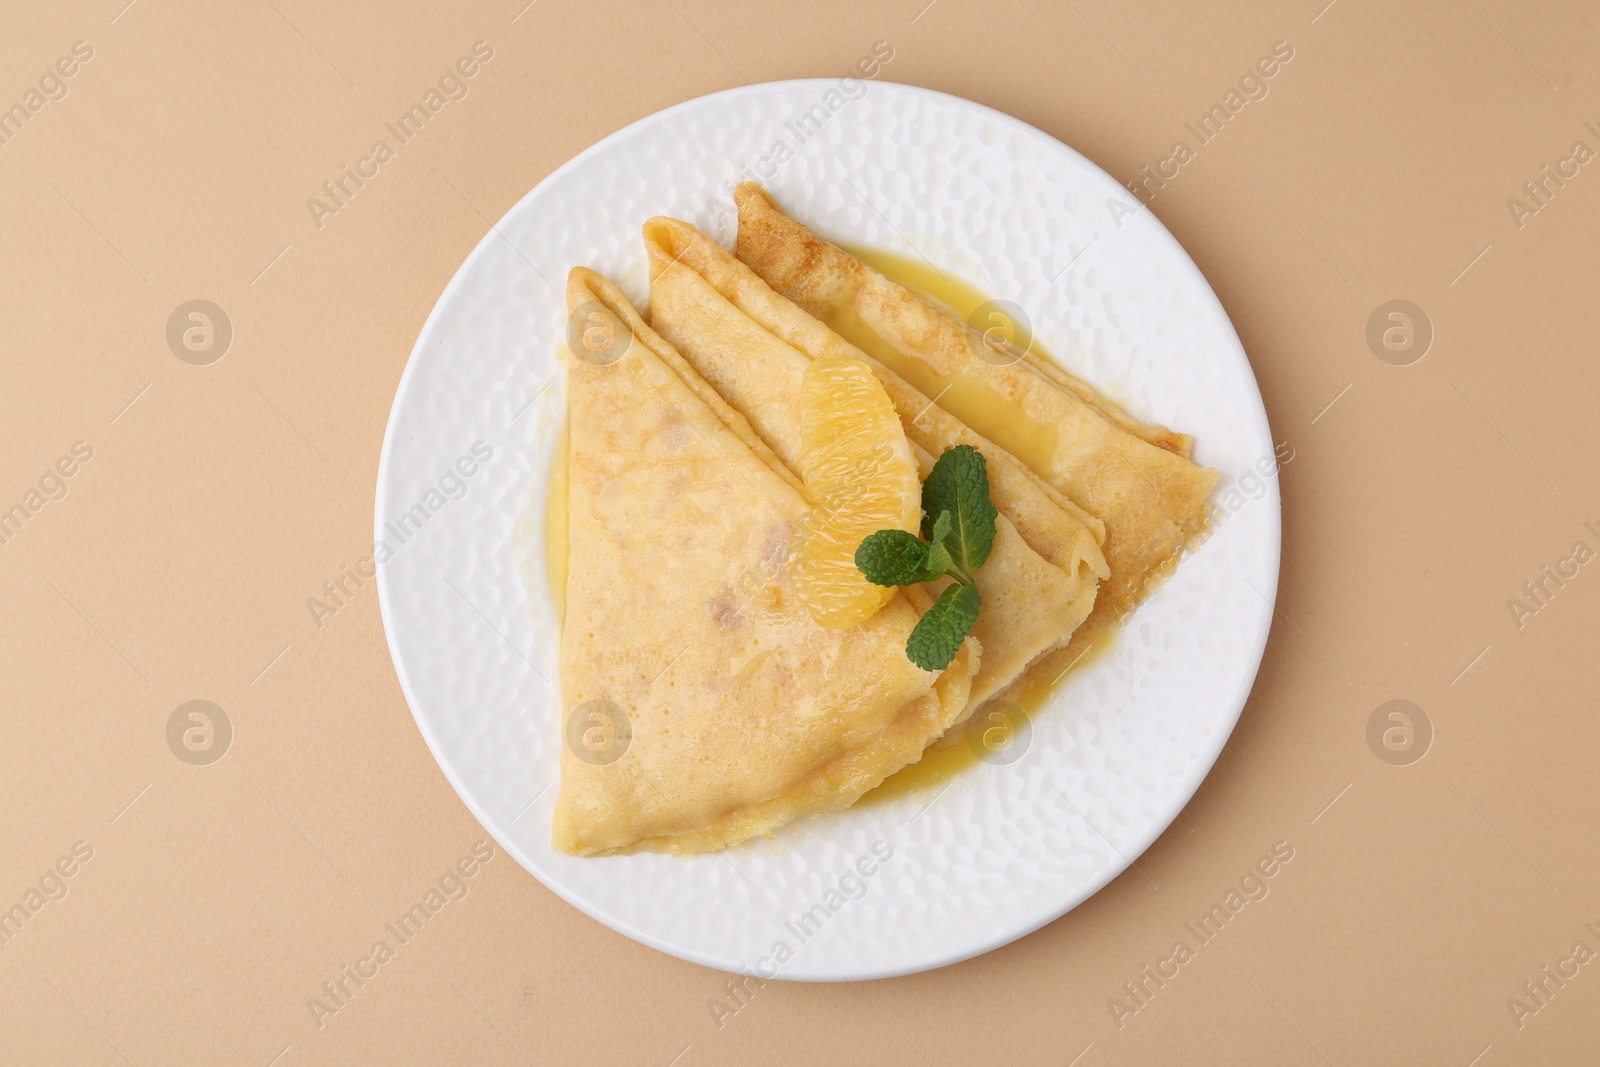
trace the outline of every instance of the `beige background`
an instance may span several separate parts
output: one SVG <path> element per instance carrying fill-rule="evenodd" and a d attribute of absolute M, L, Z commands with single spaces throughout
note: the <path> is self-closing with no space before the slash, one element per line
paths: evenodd
<path fill-rule="evenodd" d="M 94 54 L 0 151 L 0 509 L 55 493 L 0 549 L 0 907 L 41 902 L 0 950 L 0 1062 L 98 1064 L 607 1063 L 1426 1064 L 1580 1063 L 1600 1036 L 1600 963 L 1584 967 L 1519 1026 L 1506 1002 L 1600 929 L 1594 697 L 1600 566 L 1583 567 L 1520 625 L 1507 602 L 1582 541 L 1600 550 L 1595 408 L 1600 165 L 1585 166 L 1519 227 L 1506 201 L 1582 141 L 1600 150 L 1600 38 L 1587 5 L 1506 0 L 978 3 L 738 5 L 699 0 L 408 5 L 100 0 L 8 6 L 0 42 L 0 107 L 16 102 L 82 40 Z M 370 582 L 318 629 L 305 602 L 370 548 L 375 465 L 394 387 L 425 315 L 487 225 L 557 165 L 604 135 L 670 104 L 747 81 L 839 74 L 880 40 L 895 50 L 881 77 L 969 96 L 1042 127 L 1126 181 L 1154 162 L 1278 40 L 1296 58 L 1151 204 L 1215 285 L 1254 362 L 1277 439 L 1288 443 L 1280 613 L 1252 699 L 1214 772 L 1167 834 L 1125 876 L 1057 923 L 999 952 L 930 974 L 853 986 L 769 985 L 719 1026 L 710 1008 L 726 977 L 643 948 L 581 916 L 501 855 L 319 1029 L 306 1005 L 484 835 L 431 760 L 396 685 Z M 319 230 L 305 203 L 476 40 L 495 56 L 436 120 Z M 1108 1004 L 1280 840 L 1295 856 L 1223 934 L 1119 1027 Z M 1369 315 L 1396 297 L 1421 305 L 1436 331 L 1426 359 L 1405 368 L 1380 362 L 1364 339 Z M 173 309 L 196 297 L 220 304 L 235 328 L 230 351 L 209 367 L 179 361 L 164 338 Z M 167 744 L 168 717 L 190 699 L 215 701 L 235 730 L 226 757 L 205 767 L 181 762 Z M 1393 767 L 1368 747 L 1367 719 L 1391 698 L 1419 704 L 1436 732 L 1425 759 Z M 45 475 L 78 441 L 94 453 L 59 484 Z M 68 878 L 45 877 L 78 841 L 93 856 Z"/>

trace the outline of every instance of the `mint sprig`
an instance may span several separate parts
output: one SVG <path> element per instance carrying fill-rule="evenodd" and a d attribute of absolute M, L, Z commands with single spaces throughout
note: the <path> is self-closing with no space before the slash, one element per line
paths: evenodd
<path fill-rule="evenodd" d="M 923 670 L 942 671 L 948 666 L 979 615 L 982 599 L 971 575 L 985 563 L 993 547 L 997 512 L 991 502 L 985 457 L 970 445 L 959 445 L 940 455 L 923 486 L 923 540 L 901 529 L 880 530 L 865 538 L 854 556 L 858 569 L 873 584 L 889 587 L 919 584 L 947 576 L 953 580 L 914 628 L 906 644 L 907 657 Z"/>

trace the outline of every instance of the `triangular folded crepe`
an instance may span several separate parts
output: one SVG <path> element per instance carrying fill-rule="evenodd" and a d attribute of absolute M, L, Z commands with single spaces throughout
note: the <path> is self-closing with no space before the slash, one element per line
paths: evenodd
<path fill-rule="evenodd" d="M 739 223 L 736 255 L 771 287 L 875 357 L 968 426 L 1007 449 L 1056 490 L 1105 523 L 1104 556 L 1111 569 L 1092 614 L 1060 658 L 1073 657 L 1116 624 L 1168 574 L 1186 545 L 1208 529 L 1207 496 L 1217 479 L 1216 472 L 1188 461 L 1189 438 L 1137 422 L 1082 382 L 1030 352 L 995 359 L 969 327 L 949 311 L 900 286 L 783 214 L 759 186 L 747 182 L 736 188 Z"/>
<path fill-rule="evenodd" d="M 561 670 L 564 748 L 552 839 L 557 847 L 575 854 L 596 854 L 638 847 L 683 853 L 713 850 L 765 833 L 799 816 L 842 809 L 921 753 L 963 710 L 979 651 L 971 639 L 940 675 L 918 669 L 904 657 L 905 638 L 929 603 L 918 589 L 906 589 L 868 622 L 849 631 L 828 630 L 814 624 L 791 590 L 786 564 L 793 527 L 808 508 L 797 483 L 736 413 L 641 319 L 620 292 L 594 272 L 577 268 L 569 277 L 568 304 L 581 337 L 596 330 L 603 343 L 570 360 L 569 559 Z M 756 575 L 758 595 L 744 601 L 728 591 Z"/>
<path fill-rule="evenodd" d="M 771 289 L 747 267 L 691 224 L 659 217 L 646 224 L 644 232 L 650 263 L 652 324 L 742 416 L 791 470 L 800 470 L 800 384 L 809 360 L 835 353 L 862 360 L 874 370 L 895 405 L 924 477 L 942 451 L 963 442 L 985 453 L 999 515 L 995 545 L 986 565 L 974 575 L 984 604 L 973 630 L 983 649 L 981 666 L 973 681 L 968 710 L 1003 689 L 1040 656 L 1063 645 L 1091 611 L 1099 578 L 1107 572 L 1094 528 L 1005 451 L 969 431 L 908 384 Z M 947 580 L 928 588 L 935 597 Z"/>

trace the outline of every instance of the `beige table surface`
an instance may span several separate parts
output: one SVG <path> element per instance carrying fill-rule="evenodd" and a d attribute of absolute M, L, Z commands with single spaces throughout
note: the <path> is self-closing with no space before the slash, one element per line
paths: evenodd
<path fill-rule="evenodd" d="M 0 51 L 0 168 L 0 508 L 20 507 L 0 529 L 0 909 L 0 1063 L 11 1064 L 966 1064 L 1550 1064 L 1595 1062 L 1600 1017 L 1596 684 L 1600 525 L 1595 423 L 1600 197 L 1600 42 L 1593 5 L 1504 0 L 976 3 L 741 5 L 689 0 L 317 4 L 303 0 L 8 3 Z M 911 978 L 851 985 L 770 984 L 732 1010 L 723 976 L 639 946 L 577 913 L 496 850 L 455 900 L 331 1013 L 307 1005 L 485 835 L 434 765 L 398 689 L 370 581 L 319 627 L 306 602 L 370 548 L 376 463 L 393 392 L 415 337 L 446 282 L 489 225 L 548 172 L 604 135 L 665 106 L 748 81 L 840 75 L 881 41 L 893 52 L 878 77 L 964 95 L 1040 126 L 1127 182 L 1143 176 L 1280 41 L 1294 57 L 1150 202 L 1217 289 L 1252 359 L 1286 463 L 1281 609 L 1252 698 L 1210 779 L 1134 870 L 1045 930 L 977 960 Z M 307 203 L 476 41 L 494 53 L 445 110 L 336 213 L 314 221 Z M 1280 841 L 1294 856 L 1216 939 L 1158 988 L 1145 974 Z M 233 334 L 219 362 L 168 345 L 168 319 L 196 298 L 219 306 Z M 1390 300 L 1410 301 L 1430 349 L 1393 352 L 1368 342 L 1368 321 Z M 168 742 L 168 720 L 189 700 L 213 702 L 213 734 Z M 1391 699 L 1414 702 L 1409 749 L 1402 730 L 1369 744 L 1368 720 Z"/>

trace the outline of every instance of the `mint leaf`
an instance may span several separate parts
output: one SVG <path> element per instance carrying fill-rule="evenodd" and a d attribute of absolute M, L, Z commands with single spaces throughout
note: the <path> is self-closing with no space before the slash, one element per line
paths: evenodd
<path fill-rule="evenodd" d="M 997 512 L 990 499 L 985 457 L 971 445 L 959 445 L 946 451 L 939 457 L 923 486 L 923 534 L 931 540 L 944 513 L 950 514 L 951 526 L 948 536 L 939 539 L 948 550 L 955 567 L 969 576 L 987 560 L 993 545 Z"/>
<path fill-rule="evenodd" d="M 890 587 L 916 584 L 930 580 L 944 573 L 944 568 L 929 569 L 929 545 L 911 533 L 900 529 L 886 529 L 875 532 L 864 539 L 855 554 L 856 566 L 868 581 L 881 586 Z"/>
<path fill-rule="evenodd" d="M 928 545 L 926 570 L 936 576 L 945 574 L 950 570 L 953 562 L 949 552 L 943 543 L 950 531 L 952 523 L 948 512 L 941 512 L 934 526 Z"/>
<path fill-rule="evenodd" d="M 930 671 L 942 671 L 948 667 L 979 614 L 981 599 L 976 585 L 952 584 L 946 588 L 935 603 L 922 617 L 908 637 L 906 648 L 907 657 L 919 668 Z"/>

